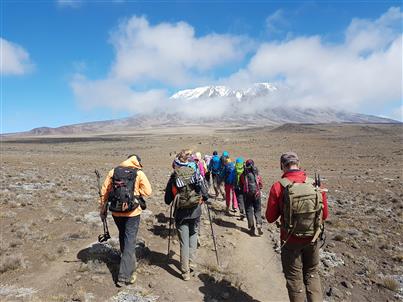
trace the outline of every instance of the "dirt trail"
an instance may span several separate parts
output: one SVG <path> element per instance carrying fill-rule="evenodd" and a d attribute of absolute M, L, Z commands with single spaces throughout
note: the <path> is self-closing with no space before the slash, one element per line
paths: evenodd
<path fill-rule="evenodd" d="M 115 297 L 123 291 L 128 293 L 141 292 L 141 295 L 159 297 L 157 301 L 178 301 L 182 302 L 199 301 L 213 302 L 218 301 L 250 302 L 263 301 L 287 301 L 285 288 L 278 257 L 274 253 L 270 237 L 266 229 L 263 237 L 252 237 L 246 233 L 246 221 L 238 221 L 236 217 L 228 217 L 223 214 L 221 202 L 216 202 L 212 208 L 211 212 L 218 244 L 221 267 L 217 267 L 212 241 L 209 222 L 206 213 L 202 216 L 201 227 L 201 246 L 198 251 L 198 266 L 191 280 L 185 283 L 181 278 L 179 267 L 179 244 L 175 234 L 172 238 L 172 255 L 170 261 L 166 263 L 167 233 L 167 227 L 162 233 L 155 232 L 155 225 L 151 228 L 147 227 L 147 223 L 144 218 L 141 225 L 147 229 L 141 230 L 139 238 L 147 238 L 147 246 L 151 250 L 146 259 L 140 260 L 138 270 L 138 280 L 136 285 L 119 289 L 114 286 L 110 272 L 99 274 L 99 271 L 106 270 L 106 264 L 102 264 L 95 272 L 90 270 L 87 276 L 88 282 L 80 283 L 79 290 L 90 294 L 80 301 L 97 301 L 98 298 Z M 80 262 L 66 263 L 61 261 L 57 261 L 48 266 L 37 270 L 34 274 L 25 275 L 20 281 L 27 286 L 35 289 L 50 301 L 59 299 L 57 292 L 64 287 L 76 287 L 75 280 Z M 91 246 L 91 242 L 85 240 L 80 248 L 73 248 L 62 258 L 74 260 L 77 252 Z M 116 237 L 117 233 L 113 224 L 110 226 L 112 237 Z"/>
<path fill-rule="evenodd" d="M 236 246 L 230 260 L 230 268 L 239 278 L 247 292 L 255 299 L 259 301 L 288 301 L 285 285 L 285 280 L 281 269 L 280 256 L 274 253 L 271 237 L 279 234 L 272 234 L 267 231 L 267 224 L 264 224 L 264 235 L 260 237 L 252 237 L 247 233 L 247 221 L 240 221 L 234 217 L 226 217 L 222 219 L 230 223 L 235 223 L 237 227 L 237 233 L 234 240 L 237 240 Z"/>

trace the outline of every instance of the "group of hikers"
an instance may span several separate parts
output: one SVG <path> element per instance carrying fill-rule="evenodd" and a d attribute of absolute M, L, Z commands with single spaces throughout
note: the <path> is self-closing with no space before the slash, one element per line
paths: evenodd
<path fill-rule="evenodd" d="M 252 159 L 245 160 L 239 156 L 234 162 L 226 150 L 220 156 L 216 150 L 211 156 L 188 150 L 182 150 L 175 157 L 172 163 L 172 172 L 166 185 L 164 202 L 171 207 L 180 243 L 180 262 L 183 281 L 190 280 L 192 271 L 196 268 L 195 260 L 198 243 L 198 233 L 203 204 L 209 205 L 212 197 L 216 201 L 220 194 L 225 201 L 225 210 L 227 215 L 239 211 L 239 220 L 247 219 L 250 236 L 262 236 L 261 192 L 263 188 L 262 179 Z M 323 232 L 323 221 L 328 217 L 328 210 L 326 194 L 320 183 L 320 178 L 315 175 L 315 179 L 308 178 L 300 166 L 299 156 L 294 152 L 286 152 L 280 156 L 280 167 L 283 172 L 281 179 L 272 185 L 268 199 L 265 217 L 270 224 L 275 222 L 280 226 L 281 252 L 281 260 L 289 297 L 291 302 L 314 301 L 323 301 L 319 270 L 319 240 Z M 143 171 L 140 156 L 132 154 L 116 168 L 109 171 L 101 189 L 100 208 L 101 219 L 105 221 L 109 207 L 118 229 L 121 255 L 117 286 L 132 284 L 137 280 L 135 249 L 141 211 L 146 207 L 144 199 L 152 194 L 151 186 Z M 214 195 L 208 192 L 214 190 Z"/>

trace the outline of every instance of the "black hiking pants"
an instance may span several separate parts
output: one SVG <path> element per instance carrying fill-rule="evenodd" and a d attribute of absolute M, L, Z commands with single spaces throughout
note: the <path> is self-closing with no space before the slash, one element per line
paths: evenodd
<path fill-rule="evenodd" d="M 246 194 L 244 194 L 244 201 L 246 213 L 246 215 L 248 223 L 248 228 L 251 229 L 255 227 L 255 223 L 254 218 L 255 218 L 257 227 L 262 227 L 261 206 L 261 198 L 259 197 L 257 198 L 253 196 L 249 196 Z"/>
<path fill-rule="evenodd" d="M 118 279 L 118 281 L 129 282 L 131 279 L 133 272 L 135 272 L 137 264 L 136 261 L 135 249 L 136 245 L 136 239 L 139 227 L 140 219 L 140 215 L 132 217 L 122 217 L 112 216 L 115 222 L 119 231 L 119 242 L 120 244 L 121 258 Z"/>
<path fill-rule="evenodd" d="M 241 188 L 237 186 L 236 188 L 235 186 L 235 192 L 238 204 L 239 210 L 240 210 L 240 214 L 243 215 L 245 214 L 244 194 L 242 189 Z"/>

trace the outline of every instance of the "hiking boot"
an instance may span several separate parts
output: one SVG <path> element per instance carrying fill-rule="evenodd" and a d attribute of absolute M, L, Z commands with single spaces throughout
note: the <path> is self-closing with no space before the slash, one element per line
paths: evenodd
<path fill-rule="evenodd" d="M 260 236 L 264 235 L 263 234 L 262 227 L 258 226 L 260 227 L 257 227 L 259 237 Z"/>
<path fill-rule="evenodd" d="M 251 227 L 253 228 L 250 228 L 249 232 L 250 236 L 255 236 L 255 227 Z"/>
<path fill-rule="evenodd" d="M 245 215 L 241 214 L 239 218 L 240 221 L 244 221 L 245 217 Z"/>
<path fill-rule="evenodd" d="M 190 271 L 182 273 L 182 277 L 184 281 L 189 281 L 190 279 Z"/>
<path fill-rule="evenodd" d="M 230 208 L 227 206 L 225 211 L 226 215 L 230 216 Z"/>

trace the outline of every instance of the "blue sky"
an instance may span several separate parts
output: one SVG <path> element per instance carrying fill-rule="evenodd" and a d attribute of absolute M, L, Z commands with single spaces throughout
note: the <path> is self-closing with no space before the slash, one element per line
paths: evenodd
<path fill-rule="evenodd" d="M 1 1 L 1 48 L 2 54 L 1 133 L 30 130 L 35 127 L 46 126 L 53 127 L 75 123 L 124 117 L 137 113 L 149 112 L 176 90 L 210 84 L 245 85 L 250 82 L 281 80 L 294 91 L 289 103 L 317 106 L 338 104 L 340 108 L 348 108 L 357 112 L 381 115 L 401 119 L 402 106 L 401 85 L 401 57 L 402 15 L 399 1 L 161 1 L 5 1 Z"/>

